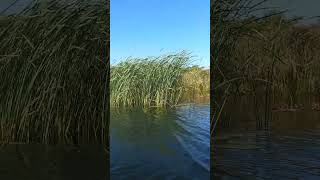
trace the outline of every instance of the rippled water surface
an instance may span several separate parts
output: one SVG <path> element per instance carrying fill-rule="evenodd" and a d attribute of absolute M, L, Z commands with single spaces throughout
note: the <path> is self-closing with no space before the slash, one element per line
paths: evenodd
<path fill-rule="evenodd" d="M 209 104 L 197 104 L 168 109 L 154 109 L 144 110 L 140 108 L 128 110 L 112 110 L 111 114 L 110 135 L 111 153 L 110 151 L 111 179 L 202 179 L 210 179 L 210 137 Z"/>
<path fill-rule="evenodd" d="M 214 165 L 212 169 L 215 179 L 320 179 L 320 111 L 311 111 L 311 108 L 306 105 L 304 110 L 293 112 L 272 112 L 266 127 L 259 127 L 258 124 L 265 124 L 258 121 L 255 117 L 262 117 L 260 116 L 255 116 L 249 105 L 243 105 L 235 104 L 226 108 L 234 112 L 224 116 L 217 128 L 217 133 L 214 138 L 213 153 L 213 159 Z"/>

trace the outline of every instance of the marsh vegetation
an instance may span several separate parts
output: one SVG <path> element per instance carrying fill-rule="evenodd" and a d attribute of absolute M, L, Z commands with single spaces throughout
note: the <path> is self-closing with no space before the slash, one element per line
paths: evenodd
<path fill-rule="evenodd" d="M 75 144 L 82 144 L 93 143 L 104 144 L 108 142 L 108 118 L 107 114 L 108 103 L 107 84 L 109 64 L 108 43 L 109 37 L 107 2 L 86 3 L 77 1 L 68 2 L 56 1 L 51 1 L 45 5 L 38 3 L 32 5 L 22 12 L 14 15 L 0 17 L 0 107 L 0 142 L 17 142 L 54 144 L 58 143 Z"/>
<path fill-rule="evenodd" d="M 209 70 L 198 66 L 190 66 L 194 58 L 188 53 L 183 51 L 177 53 L 161 55 L 161 56 L 142 58 L 128 58 L 118 63 L 111 66 L 110 87 L 110 110 L 111 116 L 110 135 L 111 151 L 110 149 L 111 178 L 152 179 L 161 179 L 169 177 L 183 179 L 187 179 L 190 177 L 209 178 L 209 107 L 208 103 L 209 91 Z M 189 172 L 186 175 L 186 168 Z M 200 99 L 204 99 L 200 104 Z"/>
<path fill-rule="evenodd" d="M 170 54 L 156 57 L 140 58 L 129 58 L 111 67 L 110 91 L 111 106 L 120 106 L 131 107 L 135 106 L 152 107 L 171 107 L 188 102 L 194 102 L 197 97 L 209 97 L 209 70 L 196 66 L 190 67 L 190 63 L 192 59 L 189 53 L 183 52 L 174 54 Z"/>
<path fill-rule="evenodd" d="M 261 161 L 257 158 L 253 158 L 247 161 L 241 158 L 241 155 L 250 153 L 253 157 L 266 157 L 269 160 L 275 157 L 288 158 L 280 160 L 287 166 L 291 166 L 295 162 L 299 164 L 295 157 L 287 157 L 273 150 L 276 146 L 291 152 L 301 154 L 301 160 L 307 165 L 298 167 L 306 170 L 312 162 L 308 160 L 308 154 L 314 150 L 309 147 L 303 152 L 296 150 L 308 143 L 310 139 L 297 140 L 301 137 L 307 137 L 311 134 L 318 135 L 317 126 L 315 118 L 318 118 L 319 82 L 320 75 L 318 70 L 320 65 L 319 52 L 320 41 L 319 36 L 320 30 L 319 25 L 302 24 L 304 18 L 290 18 L 284 15 L 285 11 L 273 11 L 265 5 L 265 1 L 250 1 L 244 0 L 224 1 L 216 0 L 212 2 L 211 13 L 211 49 L 211 102 L 212 114 L 211 121 L 212 165 L 213 171 L 227 175 L 243 177 L 257 177 L 268 178 L 277 173 L 276 177 L 299 177 L 303 178 L 318 177 L 320 174 L 314 174 L 308 169 L 302 174 L 294 174 L 293 169 L 279 173 L 275 171 L 267 172 L 268 166 L 273 167 L 278 166 L 271 161 Z M 287 146 L 286 142 L 279 143 L 278 139 L 289 137 L 294 139 L 294 146 Z M 234 156 L 228 162 L 227 157 L 232 152 L 227 149 L 236 149 L 239 156 Z M 253 172 L 249 169 L 253 166 L 261 168 L 261 172 Z M 256 12 L 260 10 L 269 12 L 259 16 Z M 242 162 L 247 164 L 248 169 L 241 166 Z M 269 146 L 264 146 L 266 142 Z"/>
<path fill-rule="evenodd" d="M 297 97 L 302 96 L 308 96 L 319 97 L 319 81 L 320 75 L 318 70 L 320 64 L 319 53 L 320 39 L 319 37 L 320 29 L 318 25 L 299 25 L 298 23 L 301 18 L 288 18 L 283 15 L 283 12 L 273 12 L 267 15 L 260 17 L 255 17 L 253 12 L 263 8 L 263 2 L 255 4 L 245 0 L 229 2 L 215 1 L 213 9 L 215 15 L 212 21 L 213 25 L 212 40 L 213 44 L 212 55 L 212 73 L 213 81 L 211 91 L 217 113 L 228 97 L 243 96 L 248 95 L 252 96 L 255 106 L 263 106 L 265 117 L 267 120 L 273 105 L 284 104 L 289 108 L 295 108 L 299 102 Z M 259 96 L 264 96 L 263 101 L 257 100 Z M 315 102 L 319 99 L 314 99 Z"/>

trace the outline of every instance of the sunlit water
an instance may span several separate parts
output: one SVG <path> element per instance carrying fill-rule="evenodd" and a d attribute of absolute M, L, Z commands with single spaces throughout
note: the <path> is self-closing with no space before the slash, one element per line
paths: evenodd
<path fill-rule="evenodd" d="M 311 102 L 305 102 L 305 110 L 294 112 L 273 112 L 269 120 L 269 127 L 265 129 L 260 129 L 256 127 L 257 123 L 250 104 L 234 104 L 234 106 L 228 106 L 229 115 L 224 117 L 217 128 L 217 133 L 214 138 L 213 153 L 213 172 L 215 179 L 309 179 L 320 179 L 320 112 L 312 111 L 308 105 Z"/>
<path fill-rule="evenodd" d="M 210 179 L 210 137 L 209 104 L 198 104 L 196 105 L 184 106 L 166 110 L 162 109 L 154 109 L 144 110 L 139 108 L 128 110 L 111 110 L 110 137 L 110 153 L 111 179 L 202 179 Z"/>

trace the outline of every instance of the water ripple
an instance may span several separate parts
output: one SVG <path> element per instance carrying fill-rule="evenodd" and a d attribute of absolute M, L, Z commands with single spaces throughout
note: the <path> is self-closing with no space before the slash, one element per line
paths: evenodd
<path fill-rule="evenodd" d="M 309 130 L 307 131 L 297 131 L 290 133 L 274 134 L 267 132 L 261 135 L 252 133 L 248 133 L 237 138 L 234 136 L 232 140 L 225 139 L 224 141 L 216 140 L 214 147 L 214 158 L 215 165 L 213 171 L 216 172 L 215 176 L 224 177 L 244 177 L 248 178 L 259 177 L 262 179 L 314 179 L 320 179 L 320 155 L 317 153 L 320 152 L 320 141 L 314 137 L 320 137 L 320 130 Z"/>

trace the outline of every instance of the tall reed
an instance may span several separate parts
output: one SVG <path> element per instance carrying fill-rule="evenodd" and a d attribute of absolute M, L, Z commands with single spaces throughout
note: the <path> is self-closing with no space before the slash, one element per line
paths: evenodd
<path fill-rule="evenodd" d="M 242 86 L 243 82 L 249 82 L 251 88 L 257 88 L 256 84 L 259 83 L 265 86 L 269 84 L 266 76 L 262 78 L 255 76 L 255 69 L 252 69 L 252 73 L 246 74 L 244 70 L 254 57 L 250 54 L 246 54 L 246 56 L 241 56 L 237 55 L 239 42 L 241 41 L 245 44 L 247 42 L 241 40 L 244 38 L 250 37 L 254 40 L 260 41 L 259 32 L 263 27 L 253 27 L 252 24 L 263 24 L 263 21 L 269 18 L 283 13 L 285 11 L 275 12 L 271 12 L 272 8 L 262 7 L 266 4 L 267 0 L 256 1 L 244 0 L 212 0 L 211 3 L 211 67 L 211 85 L 210 89 L 211 95 L 211 122 L 211 132 L 213 133 L 214 121 L 218 121 L 217 117 L 212 116 L 220 113 L 213 113 L 216 112 L 220 112 L 227 97 L 231 95 L 240 95 L 248 89 Z M 267 10 L 271 13 L 260 13 Z M 250 47 L 244 50 L 246 51 L 250 51 Z M 271 56 L 272 52 L 268 52 L 268 56 Z M 241 62 L 238 58 L 242 58 Z M 266 90 L 263 92 L 270 92 Z M 264 15 L 258 15 L 259 13 Z"/>
<path fill-rule="evenodd" d="M 281 104 L 288 104 L 289 107 L 299 103 L 299 96 L 319 96 L 319 55 L 319 50 L 320 41 L 319 36 L 320 30 L 319 25 L 302 26 L 297 24 L 302 18 L 288 18 L 282 15 L 286 11 L 275 12 L 260 17 L 254 16 L 253 12 L 260 6 L 264 11 L 267 8 L 262 6 L 266 1 L 251 5 L 252 1 L 241 0 L 227 1 L 221 1 L 217 0 L 213 2 L 211 24 L 213 24 L 211 38 L 212 45 L 211 53 L 212 57 L 211 62 L 212 74 L 211 93 L 213 102 L 211 106 L 213 111 L 220 111 L 219 109 L 223 103 L 225 97 L 230 95 L 239 96 L 247 95 L 252 96 L 254 101 L 256 114 L 264 114 L 265 121 L 271 119 L 271 114 L 270 110 L 272 105 Z M 263 103 L 263 112 L 258 112 Z M 264 96 L 263 100 L 258 100 L 258 96 Z M 257 120 L 262 117 L 256 117 Z"/>
<path fill-rule="evenodd" d="M 236 72 L 244 78 L 238 85 L 241 94 L 262 93 L 261 88 L 267 84 L 270 89 L 270 96 L 274 98 L 272 103 L 285 103 L 291 105 L 297 104 L 297 97 L 307 95 L 318 95 L 319 86 L 317 83 L 319 76 L 318 70 L 319 66 L 319 51 L 320 39 L 319 37 L 320 29 L 314 26 L 306 27 L 297 26 L 283 17 L 279 16 L 274 17 L 266 19 L 263 23 L 252 25 L 252 27 L 257 29 L 265 26 L 249 37 L 243 37 L 238 41 L 232 57 L 233 65 L 232 71 Z M 252 88 L 253 82 L 257 88 Z M 257 80 L 266 81 L 258 83 Z M 260 86 L 260 92 L 257 91 Z"/>
<path fill-rule="evenodd" d="M 147 107 L 154 106 L 162 106 L 160 107 L 171 106 L 177 104 L 181 97 L 183 89 L 182 88 L 182 82 L 183 72 L 190 60 L 190 55 L 185 52 L 180 53 L 142 59 L 137 58 L 129 59 L 116 65 L 111 67 L 110 90 L 111 105 L 116 106 L 143 106 Z"/>
<path fill-rule="evenodd" d="M 91 143 L 105 144 L 108 140 L 108 118 L 107 113 L 108 103 L 108 96 L 106 87 L 109 65 L 109 47 L 108 40 L 109 32 L 108 6 L 107 2 L 87 3 L 76 1 L 70 1 L 63 3 L 59 1 L 51 1 L 46 4 L 34 4 L 22 13 L 11 16 L 1 17 L 0 22 L 0 123 L 0 141 L 50 143 L 86 144 Z"/>
<path fill-rule="evenodd" d="M 183 99 L 187 101 L 193 101 L 198 98 L 211 96 L 210 95 L 210 69 L 205 69 L 201 67 L 197 66 L 193 66 L 186 69 L 185 69 L 182 81 L 183 81 L 184 93 Z"/>

